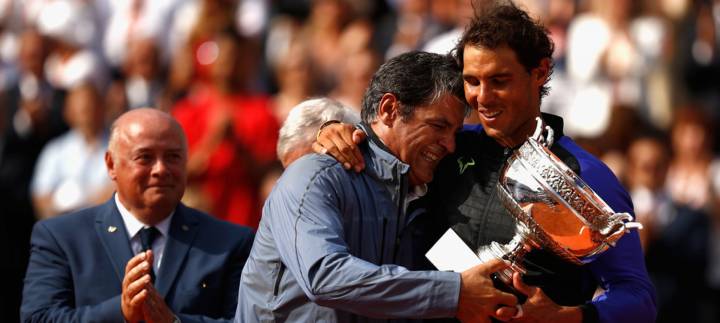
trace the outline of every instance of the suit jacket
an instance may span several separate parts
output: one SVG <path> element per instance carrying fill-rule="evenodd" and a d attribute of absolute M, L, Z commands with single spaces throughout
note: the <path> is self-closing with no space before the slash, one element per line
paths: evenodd
<path fill-rule="evenodd" d="M 124 223 L 112 197 L 106 204 L 39 222 L 34 226 L 31 241 L 31 254 L 24 285 L 21 317 L 23 322 L 124 322 L 121 307 L 122 282 L 127 262 L 133 256 Z M 220 221 L 198 211 L 179 204 L 171 222 L 161 266 L 158 271 L 155 286 L 169 307 L 184 322 L 210 322 L 230 319 L 234 314 L 242 269 L 250 251 L 254 235 L 251 229 Z"/>

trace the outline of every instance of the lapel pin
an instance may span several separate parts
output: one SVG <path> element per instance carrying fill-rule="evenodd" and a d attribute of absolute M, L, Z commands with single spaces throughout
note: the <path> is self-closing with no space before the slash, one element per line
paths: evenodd
<path fill-rule="evenodd" d="M 112 233 L 116 232 L 117 228 L 116 226 L 109 226 L 107 230 L 108 230 L 108 232 Z"/>
<path fill-rule="evenodd" d="M 190 228 L 186 225 L 182 225 L 182 227 L 181 227 L 183 231 L 188 231 L 189 229 Z"/>
<path fill-rule="evenodd" d="M 207 286 L 208 285 L 204 282 L 202 282 L 202 288 L 206 288 Z"/>

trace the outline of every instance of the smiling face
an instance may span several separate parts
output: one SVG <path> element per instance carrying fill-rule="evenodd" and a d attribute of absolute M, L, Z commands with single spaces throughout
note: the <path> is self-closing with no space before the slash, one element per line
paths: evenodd
<path fill-rule="evenodd" d="M 520 144 L 534 131 L 535 125 L 534 118 L 540 115 L 540 90 L 548 76 L 549 61 L 545 59 L 535 68 L 528 72 L 518 60 L 514 51 L 507 46 L 502 46 L 492 49 L 468 45 L 464 48 L 463 59 L 463 78 L 466 101 L 478 112 L 480 121 L 486 133 L 505 147 L 514 147 Z"/>
<path fill-rule="evenodd" d="M 409 179 L 411 185 L 425 184 L 432 180 L 434 171 L 440 160 L 455 149 L 455 135 L 462 125 L 465 110 L 462 102 L 457 97 L 450 94 L 444 94 L 437 100 L 429 105 L 417 107 L 409 116 L 404 119 L 397 114 L 388 122 L 387 118 L 383 122 L 389 125 L 389 130 L 384 135 L 378 134 L 389 149 L 402 161 L 410 166 Z M 389 117 L 387 112 L 381 111 L 381 119 Z M 396 111 L 400 102 L 394 101 Z M 390 93 L 385 96 L 392 96 Z"/>
<path fill-rule="evenodd" d="M 187 150 L 182 130 L 169 116 L 161 112 L 148 109 L 134 110 L 120 117 L 106 157 L 106 163 L 110 177 L 115 182 L 118 196 L 123 205 L 146 224 L 154 224 L 165 218 L 176 206 L 183 195 L 187 177 L 186 172 Z"/>

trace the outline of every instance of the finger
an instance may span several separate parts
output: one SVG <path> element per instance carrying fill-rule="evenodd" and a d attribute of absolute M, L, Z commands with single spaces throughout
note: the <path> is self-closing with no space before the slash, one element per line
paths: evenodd
<path fill-rule="evenodd" d="M 145 275 L 149 273 L 150 267 L 149 262 L 145 261 L 146 257 L 144 256 L 142 261 L 135 266 L 127 272 L 123 281 L 125 285 L 129 284 L 139 279 Z M 145 253 L 140 253 L 143 254 Z"/>
<path fill-rule="evenodd" d="M 333 124 L 324 128 L 320 133 L 316 141 L 320 143 L 320 145 L 327 149 L 328 153 L 339 161 L 347 170 L 358 162 L 353 161 L 352 152 L 356 145 L 352 140 L 352 134 L 355 130 L 354 126 L 346 124 Z"/>
<path fill-rule="evenodd" d="M 319 142 L 316 141 L 312 143 L 312 148 L 313 152 L 320 154 L 325 154 L 327 153 L 327 149 L 322 146 Z"/>
<path fill-rule="evenodd" d="M 357 129 L 355 131 L 354 129 L 352 136 L 353 142 L 357 145 L 358 145 L 364 141 L 365 141 L 366 137 L 366 133 L 364 131 Z"/>
<path fill-rule="evenodd" d="M 509 263 L 501 259 L 493 259 L 480 265 L 478 266 L 483 266 L 484 275 L 488 276 L 493 273 L 503 270 L 509 267 Z"/>
<path fill-rule="evenodd" d="M 354 134 L 356 130 L 348 132 L 343 131 L 341 134 L 341 137 L 345 145 L 341 150 L 343 154 L 347 156 L 351 165 L 355 168 L 361 163 L 363 159 L 359 149 L 356 144 L 354 140 Z"/>
<path fill-rule="evenodd" d="M 134 281 L 128 285 L 125 291 L 125 294 L 130 297 L 133 298 L 138 294 L 143 291 L 147 289 L 147 286 L 151 284 L 151 282 L 150 275 L 146 274 L 139 279 L 135 281 Z"/>
<path fill-rule="evenodd" d="M 510 293 L 504 292 L 498 290 L 498 294 L 496 296 L 497 304 L 507 306 L 514 306 L 518 304 L 518 300 L 516 296 Z"/>
<path fill-rule="evenodd" d="M 323 154 L 327 154 L 331 156 L 335 159 L 342 164 L 343 164 L 349 161 L 342 155 L 336 143 L 336 139 L 342 142 L 342 139 L 333 138 L 328 136 L 321 136 L 314 144 L 314 150 L 318 153 L 318 149 Z"/>
<path fill-rule="evenodd" d="M 518 273 L 514 273 L 512 279 L 514 288 L 527 296 L 531 295 L 535 293 L 537 289 L 537 287 L 530 286 L 525 284 L 522 280 L 522 276 Z"/>
<path fill-rule="evenodd" d="M 331 139 L 333 143 L 331 148 L 328 149 L 328 152 L 334 157 L 342 164 L 345 169 L 349 169 L 357 163 L 352 152 L 352 149 L 342 137 L 335 137 Z"/>
<path fill-rule="evenodd" d="M 154 260 L 154 255 L 152 251 L 153 250 L 147 250 L 146 252 L 145 250 L 146 256 L 146 262 L 150 268 L 152 267 Z"/>
<path fill-rule="evenodd" d="M 147 299 L 148 294 L 146 290 L 142 290 L 134 296 L 132 298 L 130 302 L 131 307 L 134 307 L 141 306 Z"/>
<path fill-rule="evenodd" d="M 511 319 L 516 315 L 518 314 L 518 307 L 514 306 L 510 307 L 511 306 L 502 306 L 498 308 L 492 316 L 498 320 L 503 321 L 507 321 Z"/>
<path fill-rule="evenodd" d="M 124 290 L 129 288 L 129 286 L 138 281 L 142 279 L 145 275 L 149 275 L 149 267 L 146 262 L 142 262 L 128 273 L 126 275 L 123 280 L 122 286 Z"/>
<path fill-rule="evenodd" d="M 126 275 L 132 269 L 145 260 L 146 255 L 142 252 L 130 259 L 126 265 L 125 270 Z"/>
<path fill-rule="evenodd" d="M 354 149 L 353 153 L 354 153 L 356 158 L 359 162 L 355 166 L 355 171 L 358 172 L 362 171 L 365 168 L 364 157 L 362 156 L 362 152 L 358 149 Z M 352 137 L 352 141 L 357 145 L 361 144 L 366 138 L 366 133 L 360 130 L 355 130 L 353 133 Z"/>

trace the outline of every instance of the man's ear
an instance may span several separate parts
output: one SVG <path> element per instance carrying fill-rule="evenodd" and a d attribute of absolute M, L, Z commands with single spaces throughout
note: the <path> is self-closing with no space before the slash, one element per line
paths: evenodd
<path fill-rule="evenodd" d="M 378 120 L 387 126 L 391 128 L 394 122 L 398 117 L 399 115 L 399 102 L 394 94 L 390 93 L 385 93 L 382 97 L 379 104 L 378 109 Z"/>
<path fill-rule="evenodd" d="M 541 86 L 546 83 L 547 80 L 550 76 L 550 58 L 543 58 L 539 63 L 538 67 L 534 68 L 532 73 L 535 81 L 539 86 Z"/>
<path fill-rule="evenodd" d="M 115 164 L 113 159 L 109 151 L 106 151 L 105 155 L 104 157 L 107 171 L 109 176 L 112 181 L 115 181 L 117 177 L 115 169 Z"/>

